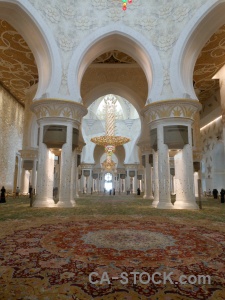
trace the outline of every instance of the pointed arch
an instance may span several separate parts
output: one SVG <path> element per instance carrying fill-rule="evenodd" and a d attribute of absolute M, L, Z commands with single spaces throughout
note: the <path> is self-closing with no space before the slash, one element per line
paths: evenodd
<path fill-rule="evenodd" d="M 171 60 L 170 69 L 170 73 L 171 85 L 175 98 L 190 98 L 195 99 L 197 98 L 193 87 L 193 73 L 195 64 L 199 54 L 204 45 L 217 29 L 221 27 L 225 23 L 224 19 L 225 7 L 225 1 L 212 0 L 208 0 L 195 14 L 181 33 L 179 38 L 174 48 Z"/>
<path fill-rule="evenodd" d="M 116 83 L 112 82 L 113 83 L 105 83 L 89 91 L 89 93 L 85 95 L 85 99 L 83 99 L 87 107 L 93 102 L 93 98 L 95 100 L 104 95 L 111 94 L 119 95 L 120 96 L 128 100 L 136 109 L 139 113 L 143 105 L 142 100 L 139 95 L 128 88 L 124 85 L 120 83 Z"/>
<path fill-rule="evenodd" d="M 39 80 L 37 92 L 34 98 L 41 98 L 44 93 L 46 98 L 46 96 L 55 97 L 60 87 L 62 74 L 61 59 L 58 51 L 58 47 L 52 33 L 41 17 L 31 4 L 26 0 L 20 0 L 22 1 L 14 0 L 7 1 L 0 0 L 0 18 L 5 20 L 13 26 L 23 37 L 33 53 L 38 68 Z"/>
<path fill-rule="evenodd" d="M 79 102 L 81 101 L 80 86 L 85 71 L 92 61 L 97 57 L 105 52 L 116 49 L 125 53 L 126 53 L 136 60 L 143 70 L 147 79 L 148 87 L 148 96 L 147 98 L 148 102 L 157 101 L 161 92 L 163 85 L 163 67 L 158 53 L 152 43 L 138 32 L 122 24 L 113 24 L 97 30 L 85 38 L 74 51 L 68 70 L 68 86 L 71 97 Z"/>

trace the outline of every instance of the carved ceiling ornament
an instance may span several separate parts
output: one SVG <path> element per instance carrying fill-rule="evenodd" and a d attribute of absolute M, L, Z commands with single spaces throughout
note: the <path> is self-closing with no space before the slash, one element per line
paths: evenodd
<path fill-rule="evenodd" d="M 101 55 L 93 61 L 93 64 L 98 63 L 119 63 L 132 64 L 136 64 L 136 61 L 131 57 L 125 53 L 121 52 L 117 50 L 114 50 L 107 52 Z"/>
<path fill-rule="evenodd" d="M 10 24 L 3 20 L 0 20 L 0 69 L 1 69 L 0 73 L 1 83 L 20 103 L 24 104 L 26 93 L 31 87 L 38 82 L 38 73 L 37 68 L 33 54 L 28 46 L 22 37 Z"/>
<path fill-rule="evenodd" d="M 147 123 L 150 123 L 157 120 L 168 118 L 186 118 L 194 120 L 195 115 L 197 111 L 201 110 L 201 105 L 198 101 L 194 100 L 186 99 L 175 99 L 177 100 L 172 99 L 174 100 L 161 101 L 149 104 L 142 111 L 143 113 L 146 118 Z"/>
<path fill-rule="evenodd" d="M 57 99 L 43 99 L 33 103 L 31 106 L 31 109 L 35 114 L 37 118 L 38 119 L 52 117 L 58 117 L 71 119 L 76 121 L 81 124 L 81 118 L 87 114 L 87 109 L 81 104 L 77 102 L 63 100 Z"/>
<path fill-rule="evenodd" d="M 219 80 L 212 78 L 219 70 L 224 64 L 224 59 L 225 51 L 224 47 L 225 29 L 225 25 L 223 25 L 208 41 L 202 50 L 196 62 L 194 70 L 194 87 L 199 100 L 203 100 L 208 99 L 219 89 Z"/>
<path fill-rule="evenodd" d="M 171 54 L 174 44 L 179 36 L 180 32 L 185 25 L 191 18 L 199 7 L 205 3 L 205 0 L 196 0 L 191 5 L 187 5 L 185 1 L 181 0 L 178 5 L 176 0 L 165 3 L 156 2 L 149 7 L 149 0 L 135 0 L 129 7 L 129 12 L 124 13 L 121 8 L 121 0 L 114 1 L 104 0 L 82 1 L 68 0 L 63 2 L 59 0 L 52 1 L 48 0 L 28 0 L 42 16 L 52 30 L 59 47 L 62 52 L 62 58 L 66 75 L 69 62 L 72 52 L 87 35 L 96 30 L 113 22 L 121 22 L 139 32 L 152 41 L 154 45 L 158 50 L 163 61 L 164 67 L 164 84 L 169 90 L 170 84 L 166 62 Z M 1 79 L 0 83 L 21 103 L 25 102 L 25 92 L 34 84 L 38 82 L 38 74 L 36 65 L 31 51 L 28 47 L 22 36 L 12 27 L 6 21 L 0 20 L 0 45 L 1 49 L 0 54 Z M 212 76 L 218 71 L 223 63 L 223 57 L 224 51 L 223 42 L 225 35 L 225 24 L 213 35 L 202 50 L 195 67 L 194 71 L 193 82 L 196 93 L 200 101 L 202 102 L 209 98 L 219 87 L 218 80 L 211 80 Z M 64 75 L 62 82 L 62 91 L 67 92 Z M 165 22 L 169 25 L 165 29 Z M 159 20 L 166 20 L 162 22 Z"/>

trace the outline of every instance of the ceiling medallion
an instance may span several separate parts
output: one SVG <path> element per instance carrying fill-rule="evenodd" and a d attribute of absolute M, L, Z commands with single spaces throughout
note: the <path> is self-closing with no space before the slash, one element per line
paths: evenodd
<path fill-rule="evenodd" d="M 122 0 L 122 9 L 125 11 L 127 8 L 127 1 L 130 5 L 132 2 L 132 0 Z"/>

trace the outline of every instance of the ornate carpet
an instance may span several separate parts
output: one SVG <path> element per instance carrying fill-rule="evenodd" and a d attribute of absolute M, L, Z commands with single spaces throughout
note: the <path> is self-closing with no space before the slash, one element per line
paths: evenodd
<path fill-rule="evenodd" d="M 70 221 L 66 220 L 49 224 L 38 224 L 26 226 L 12 230 L 4 235 L 0 240 L 0 300 L 26 299 L 35 300 L 72 299 L 81 300 L 94 299 L 98 300 L 135 299 L 167 300 L 182 299 L 201 299 L 225 299 L 225 232 L 217 230 L 208 226 L 197 226 L 191 223 L 162 221 L 137 219 L 129 220 L 115 220 L 109 219 Z M 211 282 L 195 282 L 201 275 L 210 277 Z M 172 280 L 164 280 L 163 273 L 166 277 L 169 273 Z M 180 283 L 180 277 L 188 279 Z M 121 275 L 126 276 L 123 281 Z"/>

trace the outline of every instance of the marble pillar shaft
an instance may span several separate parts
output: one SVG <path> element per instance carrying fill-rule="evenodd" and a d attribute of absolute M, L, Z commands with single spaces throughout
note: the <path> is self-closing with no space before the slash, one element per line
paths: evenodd
<path fill-rule="evenodd" d="M 144 198 L 149 199 L 153 199 L 152 190 L 152 169 L 151 165 L 148 160 L 148 155 L 150 154 L 146 154 L 145 157 L 145 170 L 144 168 L 145 176 L 145 193 Z"/>
<path fill-rule="evenodd" d="M 152 204 L 153 207 L 157 207 L 157 206 L 159 202 L 159 186 L 158 169 L 158 153 L 159 152 L 155 151 L 153 153 L 153 160 L 154 166 L 153 170 L 154 174 L 154 200 Z"/>
<path fill-rule="evenodd" d="M 44 128 L 43 124 L 40 124 L 39 148 L 38 171 L 37 177 L 36 196 L 35 200 L 33 204 L 34 207 L 54 207 L 55 205 L 53 198 L 53 192 L 54 170 L 54 154 L 50 152 L 50 151 L 47 147 L 43 142 L 43 132 Z"/>
<path fill-rule="evenodd" d="M 73 157 L 72 152 L 72 136 L 73 128 L 72 124 L 68 124 L 67 127 L 66 139 L 66 143 L 63 144 L 61 152 L 60 178 L 59 197 L 59 201 L 57 205 L 59 207 L 70 207 L 75 206 L 75 202 L 73 198 L 72 179 L 72 173 L 71 162 Z"/>
<path fill-rule="evenodd" d="M 173 208 L 173 206 L 171 202 L 170 187 L 170 170 L 169 155 L 169 151 L 168 147 L 164 142 L 164 137 L 163 124 L 158 124 L 157 129 L 157 133 L 158 155 L 158 174 L 159 196 L 159 201 L 157 205 L 157 208 Z"/>

